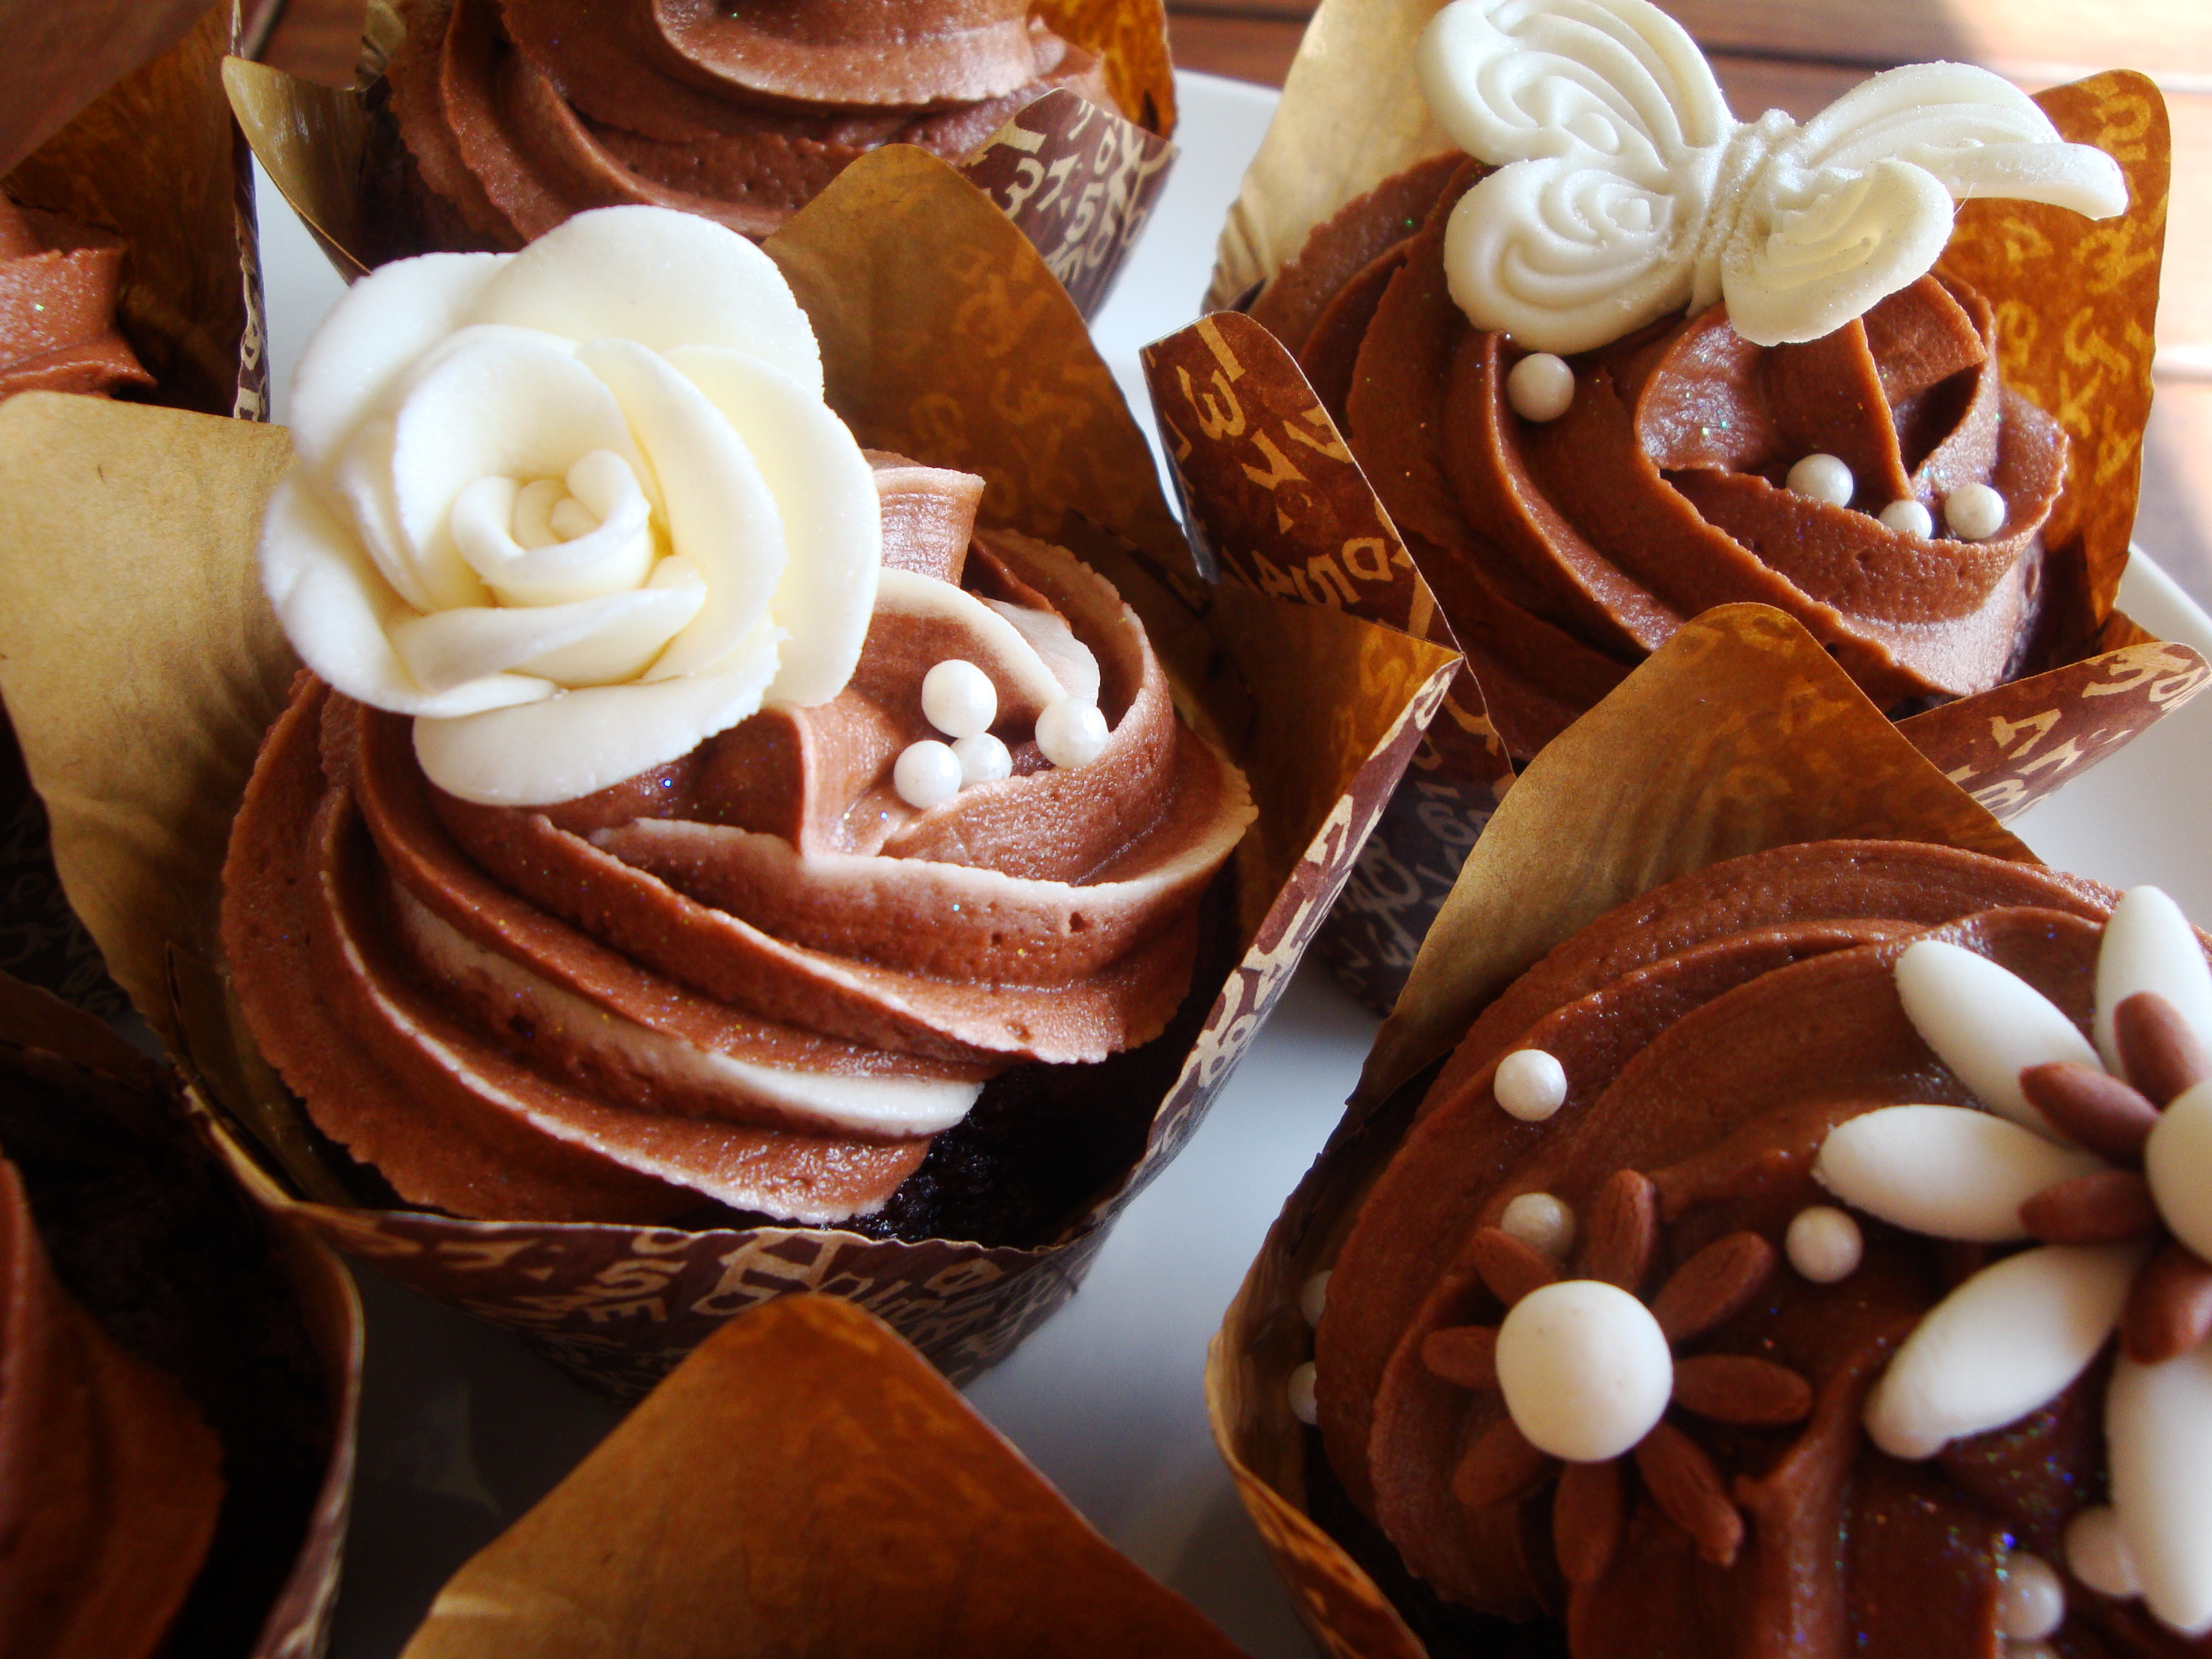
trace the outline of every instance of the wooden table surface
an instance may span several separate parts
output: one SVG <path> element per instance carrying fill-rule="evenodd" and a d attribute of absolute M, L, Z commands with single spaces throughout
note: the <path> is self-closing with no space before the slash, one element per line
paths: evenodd
<path fill-rule="evenodd" d="M 2140 68 L 2162 87 L 2172 123 L 2174 176 L 2157 332 L 2156 398 L 2148 441 L 2136 537 L 2204 606 L 2212 610 L 2212 4 L 2206 0 L 1665 0 L 1704 47 L 1740 117 L 1773 106 L 1805 119 L 1869 73 L 1899 64 L 1941 58 L 1983 64 L 2032 91 L 2112 66 Z M 1296 50 L 1312 0 L 1170 0 L 1174 58 L 1182 67 L 1279 87 Z M 362 0 L 284 0 L 261 52 L 266 60 L 309 77 L 341 84 L 350 79 Z"/>

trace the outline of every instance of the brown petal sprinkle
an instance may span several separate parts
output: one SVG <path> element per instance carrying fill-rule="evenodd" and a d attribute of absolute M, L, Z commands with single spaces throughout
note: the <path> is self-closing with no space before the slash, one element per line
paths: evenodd
<path fill-rule="evenodd" d="M 1431 1373 L 1459 1387 L 1473 1389 L 1494 1388 L 1498 1382 L 1495 1359 L 1498 1330 L 1493 1327 L 1462 1326 L 1433 1331 L 1424 1340 L 1422 1352 L 1423 1364 Z"/>
<path fill-rule="evenodd" d="M 1617 1551 L 1624 1519 L 1625 1493 L 1617 1462 L 1565 1465 L 1558 1485 L 1553 1513 L 1553 1547 L 1562 1574 L 1572 1584 L 1588 1584 L 1601 1577 Z"/>
<path fill-rule="evenodd" d="M 2075 1062 L 2053 1062 L 2023 1068 L 2018 1079 L 2026 1099 L 2063 1136 L 2095 1155 L 2130 1167 L 2140 1167 L 2145 1142 L 2157 1120 L 2158 1108 L 2135 1088 L 2095 1067 Z"/>
<path fill-rule="evenodd" d="M 2190 1350 L 2212 1334 L 2212 1268 L 2176 1241 L 2169 1241 L 2137 1275 L 2122 1313 L 2121 1343 L 2128 1358 L 2144 1365 L 2160 1364 Z"/>
<path fill-rule="evenodd" d="M 1776 1363 L 1751 1355 L 1720 1354 L 1680 1359 L 1674 1364 L 1674 1402 L 1700 1416 L 1731 1424 L 1777 1425 L 1799 1421 L 1810 1413 L 1812 1387 L 1798 1373 Z"/>
<path fill-rule="evenodd" d="M 1471 1446 L 1455 1469 L 1450 1487 L 1455 1498 L 1468 1509 L 1479 1509 L 1516 1497 L 1537 1483 L 1552 1460 L 1531 1443 L 1510 1417 L 1501 1417 Z"/>
<path fill-rule="evenodd" d="M 1493 1226 L 1478 1230 L 1470 1243 L 1472 1263 L 1488 1287 L 1509 1310 L 1529 1292 L 1557 1281 L 1561 1277 L 1558 1266 L 1528 1243 Z"/>
<path fill-rule="evenodd" d="M 1592 1202 L 1582 1265 L 1583 1276 L 1607 1282 L 1634 1295 L 1647 1275 L 1657 1241 L 1657 1201 L 1655 1183 L 1639 1171 L 1623 1169 L 1607 1179 Z"/>
<path fill-rule="evenodd" d="M 1772 1272 L 1778 1260 L 1772 1247 L 1756 1233 L 1743 1231 L 1725 1236 L 1696 1253 L 1669 1277 L 1652 1302 L 1651 1311 L 1671 1345 L 1704 1335 L 1742 1309 L 1755 1296 Z"/>
<path fill-rule="evenodd" d="M 1718 1472 L 1708 1455 L 1680 1430 L 1662 1420 L 1636 1448 L 1635 1455 L 1647 1487 L 1662 1511 L 1692 1537 L 1700 1558 L 1719 1567 L 1733 1565 L 1745 1532 L 1742 1516 L 1727 1496 Z"/>
<path fill-rule="evenodd" d="M 2187 1088 L 2212 1075 L 2212 1060 L 2179 1012 L 2165 998 L 2154 992 L 2143 990 L 2126 998 L 2114 1008 L 2114 1036 L 2128 1079 L 2161 1109 Z"/>
<path fill-rule="evenodd" d="M 2114 1243 L 2137 1236 L 2159 1224 L 2159 1215 L 2147 1180 L 2136 1171 L 2114 1170 L 2095 1172 L 2059 1182 L 2033 1195 L 2021 1205 L 2020 1219 L 2035 1239 L 2045 1243 L 2090 1244 Z"/>

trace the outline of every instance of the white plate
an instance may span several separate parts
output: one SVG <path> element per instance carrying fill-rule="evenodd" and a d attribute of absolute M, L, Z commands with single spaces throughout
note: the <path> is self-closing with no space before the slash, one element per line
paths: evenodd
<path fill-rule="evenodd" d="M 1270 1659 L 1312 1656 L 1211 1446 L 1200 1392 L 1205 1347 L 1271 1221 L 1334 1123 L 1372 1035 L 1374 1022 L 1309 965 L 1182 1157 L 1127 1211 L 1080 1293 L 1008 1363 L 970 1388 L 969 1397 L 1122 1551 L 1190 1598 L 1249 1652 Z M 620 1414 L 491 1328 L 363 1275 L 370 1329 L 360 1477 L 334 1650 L 337 1659 L 382 1659 L 397 1653 L 443 1578 L 556 1481 Z M 2121 884 L 2155 881 L 2198 918 L 2212 918 L 2212 867 L 2203 860 L 2203 825 L 2212 818 L 2212 696 L 2100 767 L 2094 783 L 2038 806 L 2014 826 L 2049 863 Z M 1209 76 L 1181 76 L 1182 155 L 1146 234 L 1096 329 L 1102 346 L 1136 407 L 1146 409 L 1137 349 L 1191 319 L 1206 283 L 1216 233 L 1275 103 L 1271 91 Z M 343 286 L 264 179 L 263 245 L 280 420 L 290 365 Z M 2212 622 L 2148 560 L 2138 560 L 2122 591 L 2123 604 L 2149 629 L 2212 652 Z"/>

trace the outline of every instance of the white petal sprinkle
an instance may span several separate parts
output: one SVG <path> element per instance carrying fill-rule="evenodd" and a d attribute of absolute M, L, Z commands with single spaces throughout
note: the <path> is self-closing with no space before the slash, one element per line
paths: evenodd
<path fill-rule="evenodd" d="M 2046 1188 L 2106 1167 L 2094 1156 L 2060 1145 L 2008 1121 L 1973 1109 L 1937 1105 L 1903 1105 L 1864 1113 L 1836 1127 L 1823 1141 L 1814 1171 L 1821 1184 L 1859 1210 L 1927 1237 L 1985 1243 L 2015 1242 L 2029 1236 L 2019 1216 L 2021 1204 Z"/>
<path fill-rule="evenodd" d="M 2171 1626 L 2191 1635 L 2212 1627 L 2212 1347 L 2203 1345 L 2173 1359 L 2151 1367 L 2119 1358 L 2108 1389 L 2106 1421 L 2110 1488 L 2125 1547 L 2149 1610 Z"/>
<path fill-rule="evenodd" d="M 2140 991 L 2155 991 L 2175 1008 L 2207 1048 L 2212 1048 L 2212 974 L 2194 931 L 2173 900 L 2156 887 L 2139 886 L 2124 894 L 2107 921 L 2099 954 L 2096 977 L 2095 1041 L 2109 1070 L 2118 1076 L 2123 1072 L 2112 1032 L 2113 1012 L 2120 1002 Z"/>
<path fill-rule="evenodd" d="M 2117 1597 L 2128 1597 L 2141 1594 L 2141 1584 L 2120 1530 L 2117 1512 L 2108 1505 L 2092 1505 L 2077 1512 L 2064 1534 L 2067 1565 L 2075 1577 L 2099 1593 Z"/>
<path fill-rule="evenodd" d="M 1994 962 L 1949 942 L 1923 939 L 1911 945 L 1899 959 L 1894 978 L 1905 1010 L 1920 1036 L 1986 1106 L 2018 1123 L 2048 1135 L 2051 1127 L 2022 1094 L 2018 1079 L 2021 1070 L 2040 1063 L 2064 1061 L 2097 1066 L 2096 1052 L 2069 1018 L 2038 991 Z"/>

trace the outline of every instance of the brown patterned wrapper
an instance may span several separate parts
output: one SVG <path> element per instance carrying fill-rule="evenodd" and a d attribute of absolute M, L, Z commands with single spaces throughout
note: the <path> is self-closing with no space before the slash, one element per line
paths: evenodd
<path fill-rule="evenodd" d="M 206 1142 L 212 1127 L 170 1074 L 88 1016 L 0 974 L 0 1144 L 21 1172 L 57 1273 L 120 1345 L 179 1381 L 224 1443 L 225 1502 L 212 1547 L 164 1650 L 300 1659 L 326 1648 L 352 1488 L 362 1352 L 362 1312 L 347 1271 L 302 1225 L 247 1203 Z"/>
<path fill-rule="evenodd" d="M 2116 750 L 2201 686 L 2206 665 L 2190 647 L 2157 642 L 2113 609 L 2135 516 L 2168 186 L 2169 141 L 2163 100 L 2143 76 L 2112 71 L 2037 98 L 2063 137 L 2104 149 L 2120 162 L 2130 194 L 2129 212 L 2103 223 L 2033 204 L 1985 199 L 1963 205 L 1940 269 L 1977 285 L 1996 307 L 2007 380 L 2062 422 L 2071 442 L 2069 477 L 2045 532 L 2047 611 L 2030 656 L 2044 671 L 1905 720 L 1902 727 L 1929 758 L 2006 819 Z M 1271 592 L 1293 591 L 1438 638 L 1427 590 L 1294 360 L 1257 326 L 1223 313 L 1148 349 L 1152 399 L 1190 518 L 1227 574 Z M 1435 0 L 1324 0 L 1223 235 L 1210 303 L 1238 303 L 1299 249 L 1310 228 L 1381 179 L 1449 144 L 1429 119 L 1412 70 L 1412 48 Z M 1421 939 L 1512 774 L 1483 716 L 1478 659 L 1368 844 L 1319 945 L 1341 980 L 1378 1010 L 1387 1010 L 1407 975 Z M 1387 557 L 1366 557 L 1363 538 L 1380 535 Z M 1447 744 L 1454 732 L 1488 741 Z"/>
<path fill-rule="evenodd" d="M 1050 1654 L 1079 1659 L 1147 1654 L 1166 1659 L 1232 1659 L 1237 1650 L 1178 1595 L 1162 1587 L 1111 1547 L 893 1330 L 851 1304 L 813 1295 L 787 1297 L 732 1322 L 701 1346 L 538 1505 L 464 1565 L 437 1596 L 403 1659 L 728 1659 L 738 1655 L 896 1654 L 913 1659 Z"/>
<path fill-rule="evenodd" d="M 2033 855 L 1890 724 L 1795 621 L 1765 607 L 1736 605 L 1698 617 L 1540 754 L 1513 787 L 1464 866 L 1373 1049 L 1348 1113 L 1271 1230 L 1210 1351 L 1206 1389 L 1216 1442 L 1302 1615 L 1328 1652 L 1351 1659 L 1415 1659 L 1425 1650 L 1352 1553 L 1367 1546 L 1347 1527 L 1341 1543 L 1310 1512 L 1322 1492 L 1307 1485 L 1312 1432 L 1292 1418 L 1286 1399 L 1291 1370 L 1312 1357 L 1312 1333 L 1297 1309 L 1301 1286 L 1334 1261 L 1367 1188 L 1393 1156 L 1432 1069 L 1485 1006 L 1542 954 L 1620 902 L 1709 865 L 1765 848 L 1836 837 L 1930 842 L 2030 863 Z"/>
<path fill-rule="evenodd" d="M 128 241 L 118 315 L 123 331 L 157 384 L 139 397 L 172 407 L 259 420 L 267 411 L 267 370 L 249 155 L 230 118 L 219 71 L 231 39 L 232 6 L 225 0 L 213 9 L 151 5 L 84 9 L 22 4 L 0 9 L 0 86 L 30 64 L 40 80 L 38 98 L 0 96 L 0 150 L 15 161 L 3 185 L 9 197 L 119 233 Z M 102 1016 L 121 1012 L 125 1002 L 62 896 L 50 859 L 45 816 L 26 781 L 4 710 L 0 710 L 0 968 Z M 59 47 L 42 44 L 58 19 L 68 20 L 67 41 Z M 159 36 L 172 39 L 185 38 L 136 67 Z M 49 99 L 48 90 L 70 92 L 67 105 Z"/>
<path fill-rule="evenodd" d="M 979 472 L 988 480 L 981 519 L 1060 539 L 1112 580 L 1144 621 L 1187 716 L 1224 746 L 1249 777 L 1261 816 L 1236 854 L 1233 967 L 1193 988 L 1182 1052 L 1144 1050 L 1155 1109 L 1128 1166 L 1036 1248 L 874 1241 L 838 1231 L 779 1227 L 694 1232 L 629 1226 L 489 1222 L 357 1206 L 294 1103 L 253 1052 L 226 992 L 215 942 L 220 862 L 260 735 L 282 707 L 295 663 L 262 595 L 252 553 L 262 507 L 290 453 L 282 429 L 43 396 L 0 408 L 0 684 L 17 708 L 27 767 L 52 816 L 61 874 L 121 984 L 229 1129 L 236 1164 L 261 1194 L 394 1278 L 515 1329 L 608 1389 L 640 1393 L 719 1324 L 750 1304 L 795 1290 L 827 1290 L 878 1312 L 957 1380 L 990 1365 L 1073 1291 L 1115 1214 L 1185 1139 L 1279 995 L 1449 685 L 1457 659 L 1448 648 L 1328 606 L 1198 580 L 1142 440 L 1066 293 L 1020 232 L 950 166 L 903 147 L 865 156 L 767 244 L 815 323 L 830 399 L 863 443 Z M 131 640 L 133 672 L 113 675 L 94 641 Z M 131 558 L 70 561 L 61 552 L 126 547 Z"/>
<path fill-rule="evenodd" d="M 1120 112 L 1102 110 L 1063 88 L 1023 108 L 961 165 L 963 170 L 1029 237 L 1087 317 L 1096 314 L 1150 214 L 1173 160 L 1174 93 L 1162 0 L 1049 0 L 1037 12 L 1058 33 L 1102 58 Z M 222 71 L 237 121 L 273 181 L 347 279 L 390 260 L 436 250 L 429 232 L 411 215 L 381 212 L 363 185 L 399 142 L 383 109 L 382 67 L 406 32 L 392 0 L 370 0 L 356 88 L 327 88 L 236 58 Z"/>

